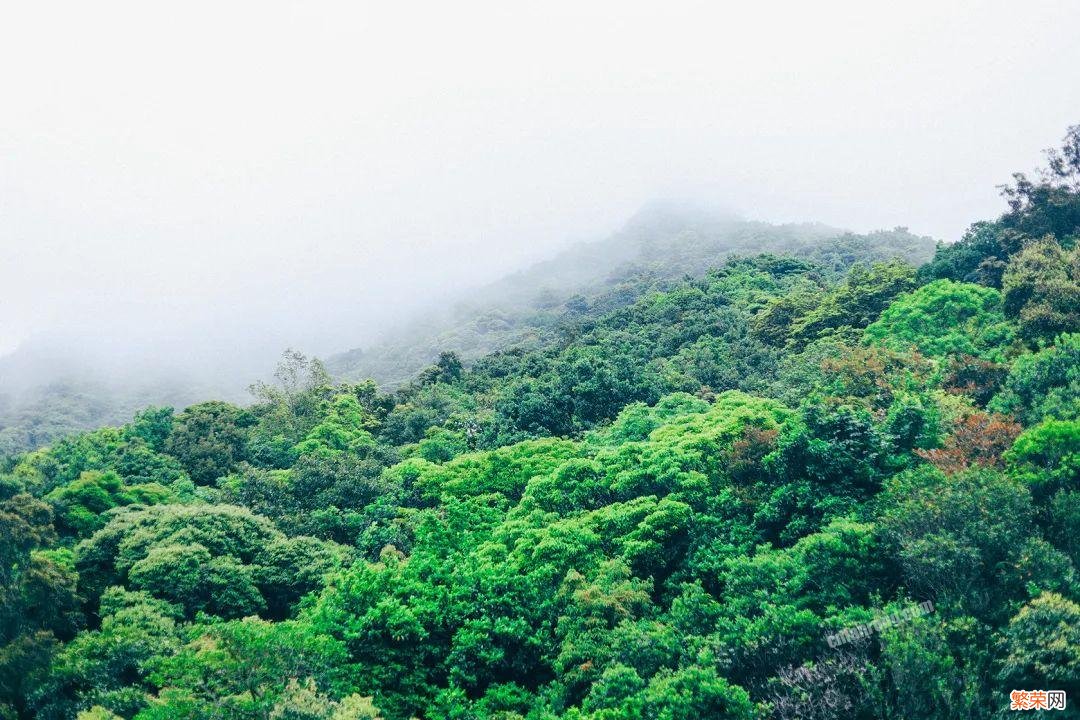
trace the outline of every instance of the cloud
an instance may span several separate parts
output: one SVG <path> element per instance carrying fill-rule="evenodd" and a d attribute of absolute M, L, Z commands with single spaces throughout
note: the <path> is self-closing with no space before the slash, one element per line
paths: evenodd
<path fill-rule="evenodd" d="M 754 219 L 820 221 L 861 230 L 900 225 L 951 240 L 971 221 L 999 212 L 994 184 L 1031 165 L 1075 117 L 1080 91 L 1070 68 L 1080 67 L 1080 46 L 1071 34 L 1080 15 L 1074 3 L 1042 1 L 1027 4 L 922 2 L 882 7 L 867 3 L 763 3 L 747 8 L 715 3 L 454 3 L 435 7 L 382 3 L 98 3 L 70 6 L 47 2 L 10 7 L 0 28 L 0 315 L 0 353 L 33 336 L 64 336 L 83 353 L 119 362 L 237 364 L 292 344 L 322 353 L 361 344 L 451 289 L 486 281 L 577 240 L 604 235 L 651 198 L 683 196 L 734 207 Z"/>

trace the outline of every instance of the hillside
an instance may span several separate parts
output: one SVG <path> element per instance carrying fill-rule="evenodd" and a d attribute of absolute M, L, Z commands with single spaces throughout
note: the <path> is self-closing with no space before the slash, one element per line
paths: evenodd
<path fill-rule="evenodd" d="M 916 265 L 929 259 L 935 246 L 930 238 L 912 235 L 903 229 L 856 235 L 818 225 L 773 225 L 743 221 L 677 205 L 657 203 L 636 214 L 619 233 L 600 241 L 581 244 L 549 260 L 513 274 L 488 286 L 470 290 L 450 303 L 433 307 L 428 315 L 406 325 L 380 345 L 338 353 L 325 360 L 331 375 L 348 380 L 375 379 L 383 390 L 399 389 L 448 350 L 468 362 L 509 347 L 539 347 L 549 342 L 566 313 L 583 312 L 583 303 L 596 305 L 596 313 L 627 305 L 646 292 L 664 289 L 686 276 L 699 277 L 727 257 L 765 252 L 785 253 L 819 262 L 829 271 L 841 272 L 857 259 L 868 262 L 899 256 Z M 134 369 L 107 372 L 79 365 L 83 358 L 50 347 L 40 348 L 32 344 L 0 359 L 0 456 L 35 449 L 71 433 L 123 422 L 148 403 L 184 407 L 210 395 L 242 404 L 251 400 L 245 388 L 251 379 L 219 375 L 209 378 L 173 369 L 167 373 Z"/>
<path fill-rule="evenodd" d="M 75 434 L 3 461 L 0 477 L 0 717 L 19 719 L 599 720 L 989 718 L 1010 716 L 1011 690 L 1042 689 L 1066 692 L 1068 718 L 1080 686 L 1080 153 L 1074 151 L 1037 182 L 1020 175 L 1007 190 L 1008 210 L 916 267 L 885 249 L 900 237 L 922 246 L 904 232 L 803 241 L 808 230 L 724 222 L 717 235 L 797 243 L 744 257 L 724 257 L 697 273 L 699 244 L 680 230 L 645 272 L 582 274 L 563 290 L 584 296 L 538 322 L 524 310 L 516 328 L 536 327 L 536 339 L 463 362 L 453 346 L 392 393 L 371 380 L 335 380 L 319 362 L 291 352 L 248 408 L 213 399 L 182 409 L 147 407 L 126 424 Z M 529 277 L 558 277 L 553 265 Z M 1080 125 L 1066 139 L 1080 149 Z"/>
<path fill-rule="evenodd" d="M 472 290 L 400 331 L 380 344 L 327 357 L 327 367 L 333 375 L 348 379 L 374 378 L 383 388 L 398 389 L 443 352 L 452 350 L 467 362 L 508 347 L 535 347 L 547 341 L 561 319 L 594 305 L 601 312 L 628 305 L 646 292 L 665 289 L 685 277 L 699 277 L 730 257 L 768 253 L 789 255 L 819 263 L 826 272 L 841 273 L 856 261 L 871 262 L 898 257 L 917 265 L 930 259 L 936 245 L 931 238 L 913 235 L 904 228 L 861 235 L 817 224 L 774 225 L 743 220 L 677 204 L 656 203 L 641 210 L 620 231 L 603 240 L 581 244 L 490 285 Z"/>
<path fill-rule="evenodd" d="M 51 362 L 56 356 L 55 352 L 38 353 L 32 345 L 0 359 L 0 456 L 16 454 L 36 449 L 68 435 L 107 425 L 118 425 L 128 420 L 139 410 L 152 404 L 185 407 L 209 396 L 225 398 L 237 402 L 249 401 L 249 395 L 237 383 L 220 379 L 216 381 L 184 374 L 175 370 L 169 373 L 149 373 L 132 370 L 128 373 L 100 372 L 78 366 L 79 357 L 60 364 Z"/>

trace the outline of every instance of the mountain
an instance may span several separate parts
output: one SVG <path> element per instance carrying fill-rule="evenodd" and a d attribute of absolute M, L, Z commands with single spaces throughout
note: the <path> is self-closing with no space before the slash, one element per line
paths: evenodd
<path fill-rule="evenodd" d="M 936 247 L 933 238 L 911 234 L 906 228 L 860 234 L 811 223 L 777 225 L 751 221 L 675 203 L 655 203 L 640 210 L 621 230 L 606 239 L 578 244 L 552 258 L 452 299 L 374 346 L 352 349 L 326 358 L 326 367 L 333 375 L 347 379 L 373 378 L 386 390 L 401 387 L 443 352 L 452 351 L 468 362 L 495 351 L 515 347 L 535 347 L 544 342 L 562 317 L 590 307 L 606 311 L 631 304 L 643 293 L 667 288 L 684 277 L 697 277 L 731 257 L 767 253 L 789 255 L 820 264 L 824 271 L 839 274 L 856 262 L 876 262 L 898 257 L 916 266 L 930 260 Z"/>
<path fill-rule="evenodd" d="M 475 317 L 449 315 L 444 336 L 505 345 L 468 361 L 432 338 L 402 348 L 441 350 L 433 362 L 389 393 L 369 380 L 335 380 L 319 362 L 292 352 L 247 407 L 210 399 L 183 409 L 146 408 L 125 424 L 67 436 L 0 463 L 0 717 L 95 719 L 227 718 L 558 720 L 997 717 L 1035 692 L 1076 694 L 1080 619 L 1080 311 L 1080 185 L 1020 185 L 1025 199 L 916 268 L 908 261 L 928 244 L 902 230 L 860 236 L 807 227 L 693 219 L 694 232 L 670 217 L 634 223 L 613 239 L 579 248 L 482 291 L 460 312 L 509 307 L 507 326 L 479 334 Z M 538 304 L 534 293 L 547 287 L 555 297 Z"/>
<path fill-rule="evenodd" d="M 665 290 L 685 277 L 698 277 L 730 257 L 763 253 L 787 254 L 821 264 L 822 271 L 839 275 L 856 261 L 869 262 L 898 257 L 917 265 L 931 258 L 935 244 L 931 238 L 914 235 L 903 228 L 860 235 L 818 224 L 775 225 L 748 221 L 686 204 L 655 203 L 639 211 L 620 231 L 607 238 L 578 245 L 484 287 L 471 289 L 431 309 L 429 314 L 402 327 L 379 344 L 331 355 L 324 364 L 333 376 L 348 380 L 374 379 L 384 390 L 400 389 L 445 352 L 454 352 L 467 363 L 502 349 L 540 347 L 552 340 L 562 320 L 588 310 L 592 314 L 627 306 L 647 292 Z M 0 456 L 36 448 L 71 433 L 126 421 L 139 409 L 148 405 L 186 406 L 208 395 L 242 403 L 250 400 L 243 380 L 210 379 L 172 368 L 167 371 L 151 369 L 100 370 L 84 365 L 88 361 L 66 349 L 29 343 L 0 359 Z"/>

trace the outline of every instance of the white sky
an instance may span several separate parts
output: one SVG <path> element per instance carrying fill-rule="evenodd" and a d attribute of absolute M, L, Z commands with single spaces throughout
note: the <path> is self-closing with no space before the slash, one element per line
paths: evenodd
<path fill-rule="evenodd" d="M 1003 206 L 994 187 L 1016 170 L 1030 169 L 1080 116 L 1080 4 L 1073 0 L 1013 2 L 546 2 L 539 3 L 99 2 L 0 2 L 0 353 L 34 333 L 78 338 L 81 353 L 224 360 L 246 349 L 274 354 L 287 343 L 322 352 L 351 347 L 447 287 L 488 279 L 569 242 L 609 232 L 646 201 L 660 197 L 707 199 L 762 220 L 816 220 L 858 230 L 907 225 L 915 231 L 955 240 L 970 221 L 997 215 Z"/>

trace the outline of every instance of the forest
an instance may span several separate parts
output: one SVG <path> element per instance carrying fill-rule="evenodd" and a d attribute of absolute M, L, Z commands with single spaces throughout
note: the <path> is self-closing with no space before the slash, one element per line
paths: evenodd
<path fill-rule="evenodd" d="M 288 351 L 273 381 L 255 385 L 250 405 L 211 400 L 180 408 L 147 406 L 125 424 L 50 438 L 46 447 L 11 447 L 0 465 L 0 719 L 460 720 L 937 719 L 1010 717 L 1011 690 L 1065 691 L 1071 718 L 1080 692 L 1080 130 L 1076 125 L 1036 175 L 1017 173 L 1003 189 L 1002 215 L 974 223 L 958 242 L 933 247 L 902 229 L 868 236 L 739 225 L 740 243 L 724 247 L 697 239 L 648 247 L 647 261 L 522 301 L 496 319 L 478 312 L 413 352 L 428 364 L 390 387 L 362 377 L 346 356 L 329 363 Z M 497 320 L 494 337 L 477 331 Z"/>

